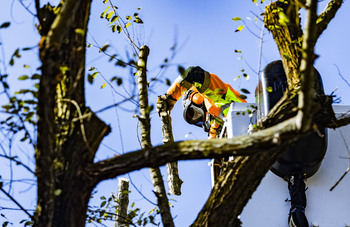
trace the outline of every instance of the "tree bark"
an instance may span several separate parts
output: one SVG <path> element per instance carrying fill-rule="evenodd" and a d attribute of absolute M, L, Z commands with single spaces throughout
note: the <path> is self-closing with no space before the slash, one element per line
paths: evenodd
<path fill-rule="evenodd" d="M 139 117 L 141 133 L 141 143 L 143 149 L 148 149 L 152 147 L 150 137 L 150 120 L 149 116 L 150 108 L 148 104 L 148 98 L 147 77 L 146 70 L 147 60 L 149 53 L 149 48 L 144 45 L 140 49 L 138 64 L 138 83 L 139 97 L 140 115 Z M 161 214 L 163 225 L 171 227 L 174 226 L 170 211 L 169 202 L 166 193 L 162 176 L 158 166 L 150 169 L 150 173 L 154 188 L 154 192 L 157 198 L 157 203 Z"/>
<path fill-rule="evenodd" d="M 168 180 L 169 193 L 176 195 L 181 195 L 181 186 L 183 182 L 180 178 L 178 172 L 178 163 L 176 162 L 166 163 L 167 172 Z M 175 142 L 174 141 L 172 130 L 171 119 L 170 115 L 165 111 L 161 113 L 162 132 L 163 134 L 163 140 L 162 140 L 164 144 L 171 143 Z"/>
<path fill-rule="evenodd" d="M 34 226 L 84 226 L 87 207 L 91 193 L 97 182 L 83 171 L 85 165 L 92 163 L 96 151 L 103 137 L 109 133 L 110 128 L 88 109 L 85 105 L 84 87 L 86 34 L 91 1 L 84 1 L 66 0 L 49 28 L 47 36 L 43 36 L 40 45 L 40 58 L 42 62 L 42 76 L 40 82 L 38 102 L 38 129 L 37 148 L 35 156 L 37 165 L 36 172 L 38 185 L 37 204 Z M 77 29 L 84 30 L 85 34 L 77 33 Z"/>
<path fill-rule="evenodd" d="M 116 212 L 115 221 L 113 227 L 125 227 L 129 226 L 126 221 L 127 214 L 127 210 L 129 203 L 129 180 L 124 178 L 119 178 L 118 181 L 118 188 L 117 197 L 113 199 L 116 204 Z"/>

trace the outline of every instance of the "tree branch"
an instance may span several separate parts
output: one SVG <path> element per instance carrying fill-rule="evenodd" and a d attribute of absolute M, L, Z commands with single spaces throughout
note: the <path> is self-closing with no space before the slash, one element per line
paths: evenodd
<path fill-rule="evenodd" d="M 169 162 L 180 160 L 206 159 L 232 156 L 249 155 L 261 152 L 267 152 L 276 147 L 281 146 L 281 143 L 288 143 L 297 139 L 301 136 L 306 135 L 298 133 L 295 123 L 295 117 L 274 126 L 254 133 L 250 135 L 239 136 L 231 139 L 211 140 L 205 140 L 185 141 L 162 145 L 155 147 L 131 152 L 92 164 L 86 167 L 86 171 L 100 180 L 109 179 L 136 170 L 147 167 L 152 167 L 164 165 Z"/>
<path fill-rule="evenodd" d="M 151 143 L 150 134 L 150 120 L 149 115 L 150 109 L 148 103 L 148 89 L 147 76 L 146 72 L 147 70 L 146 66 L 149 53 L 149 48 L 145 45 L 140 48 L 139 59 L 137 64 L 138 68 L 138 82 L 139 98 L 140 114 L 139 121 L 140 119 L 141 140 L 142 148 L 147 149 L 152 147 Z M 173 227 L 174 225 L 173 220 L 171 216 L 168 198 L 167 197 L 162 176 L 159 167 L 150 168 L 151 176 L 154 188 L 154 192 L 157 198 L 157 203 L 161 214 L 163 225 L 169 227 Z"/>
<path fill-rule="evenodd" d="M 317 10 L 318 0 L 307 0 L 307 11 L 306 24 L 303 38 L 302 49 L 302 56 L 300 68 L 300 80 L 301 78 L 300 90 L 298 98 L 298 107 L 299 111 L 297 116 L 298 120 L 297 122 L 299 130 L 303 130 L 308 131 L 311 126 L 312 126 L 314 109 L 313 100 L 313 94 L 315 94 L 314 81 L 315 81 L 314 68 L 313 66 L 315 57 L 314 51 L 314 47 L 317 40 L 315 36 L 316 23 L 317 15 Z"/>
<path fill-rule="evenodd" d="M 71 15 L 75 15 L 75 12 L 81 8 L 77 7 L 80 5 L 80 1 L 72 0 L 66 0 L 62 7 L 61 13 L 58 14 L 53 23 L 49 32 L 46 40 L 46 44 L 49 46 L 55 43 L 57 44 L 61 43 L 64 37 L 67 37 L 67 33 L 72 31 L 69 29 L 67 29 L 67 25 L 68 25 L 72 24 L 74 17 Z"/>
<path fill-rule="evenodd" d="M 328 25 L 330 22 L 335 16 L 335 15 L 343 3 L 343 0 L 331 0 L 328 4 L 325 10 L 319 15 L 317 20 L 316 22 L 317 26 L 316 31 L 316 39 L 318 39 L 318 38 L 328 26 Z"/>

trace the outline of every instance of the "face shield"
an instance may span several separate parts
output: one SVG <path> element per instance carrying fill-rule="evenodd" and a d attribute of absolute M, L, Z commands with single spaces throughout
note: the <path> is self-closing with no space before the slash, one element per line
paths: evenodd
<path fill-rule="evenodd" d="M 192 91 L 193 90 L 188 90 L 184 96 L 183 99 L 183 105 L 184 109 L 183 116 L 186 122 L 190 124 L 197 125 L 195 126 L 201 127 L 205 121 L 205 113 L 204 98 L 196 92 Z M 196 97 L 196 93 L 199 95 Z"/>

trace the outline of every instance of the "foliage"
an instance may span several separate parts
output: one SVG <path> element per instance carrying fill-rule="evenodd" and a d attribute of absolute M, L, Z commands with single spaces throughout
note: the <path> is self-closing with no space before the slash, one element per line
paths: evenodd
<path fill-rule="evenodd" d="M 101 202 L 99 206 L 89 206 L 87 214 L 87 223 L 103 223 L 103 221 L 114 221 L 118 214 L 115 213 L 118 201 L 115 201 L 114 196 L 105 197 L 104 195 L 100 197 Z M 148 212 L 142 211 L 142 208 L 137 208 L 134 202 L 130 206 L 127 215 L 123 221 L 129 225 L 136 226 L 147 226 L 151 225 L 160 226 L 159 216 L 160 214 L 159 210 L 156 207 Z M 125 193 L 130 193 L 129 191 Z"/>

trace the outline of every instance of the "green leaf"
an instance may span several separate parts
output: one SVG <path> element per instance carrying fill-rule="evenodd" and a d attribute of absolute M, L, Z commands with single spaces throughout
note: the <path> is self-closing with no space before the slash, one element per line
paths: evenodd
<path fill-rule="evenodd" d="M 119 17 L 117 16 L 113 16 L 111 20 L 111 22 L 113 22 L 117 21 Z"/>
<path fill-rule="evenodd" d="M 22 56 L 19 54 L 19 48 L 17 48 L 14 53 L 13 56 L 19 58 Z"/>
<path fill-rule="evenodd" d="M 117 84 L 118 86 L 122 85 L 123 81 L 121 78 L 117 78 Z"/>
<path fill-rule="evenodd" d="M 103 2 L 105 5 L 108 1 L 109 0 L 104 0 Z"/>
<path fill-rule="evenodd" d="M 106 13 L 110 7 L 111 6 L 107 6 L 107 7 L 104 12 L 101 13 L 100 18 L 104 18 Z"/>
<path fill-rule="evenodd" d="M 242 51 L 240 50 L 234 50 L 236 54 L 237 53 L 242 53 Z"/>
<path fill-rule="evenodd" d="M 115 25 L 113 25 L 112 28 L 112 32 L 115 32 L 117 30 L 117 26 Z"/>
<path fill-rule="evenodd" d="M 99 72 L 94 72 L 92 75 L 93 78 L 97 78 L 96 77 L 98 73 Z"/>
<path fill-rule="evenodd" d="M 56 196 L 59 196 L 62 192 L 62 190 L 60 189 L 56 189 L 54 192 L 55 197 Z"/>
<path fill-rule="evenodd" d="M 253 3 L 257 3 L 257 0 L 252 0 Z"/>
<path fill-rule="evenodd" d="M 92 84 L 93 84 L 93 79 L 94 79 L 91 74 L 88 74 L 88 78 L 87 78 L 89 83 Z"/>
<path fill-rule="evenodd" d="M 245 27 L 242 25 L 238 27 L 235 31 L 236 32 L 242 31 L 241 30 Z"/>
<path fill-rule="evenodd" d="M 243 100 L 247 99 L 247 96 L 246 96 L 242 94 L 238 96 L 240 97 L 239 98 L 243 99 Z"/>
<path fill-rule="evenodd" d="M 31 221 L 27 221 L 24 225 L 25 227 L 28 226 L 32 226 L 34 223 Z"/>
<path fill-rule="evenodd" d="M 231 19 L 234 21 L 240 21 L 242 19 L 239 17 L 235 17 Z"/>
<path fill-rule="evenodd" d="M 105 206 L 107 202 L 108 201 L 103 201 L 100 205 L 101 208 Z"/>
<path fill-rule="evenodd" d="M 40 79 L 41 77 L 41 75 L 37 74 L 33 74 L 31 78 L 32 80 L 36 79 Z"/>
<path fill-rule="evenodd" d="M 9 223 L 10 222 L 6 221 L 2 224 L 2 227 L 6 227 Z"/>
<path fill-rule="evenodd" d="M 95 67 L 90 67 L 89 66 L 88 71 L 92 71 L 95 70 Z"/>
<path fill-rule="evenodd" d="M 134 21 L 134 22 L 139 24 L 143 24 L 143 22 L 140 18 L 136 18 Z"/>
<path fill-rule="evenodd" d="M 267 86 L 269 87 L 266 87 L 267 92 L 273 92 L 273 88 L 271 86 Z"/>
<path fill-rule="evenodd" d="M 85 34 L 85 33 L 84 29 L 78 28 L 76 30 L 75 28 L 75 32 L 78 36 L 79 35 L 83 37 Z"/>
<path fill-rule="evenodd" d="M 11 23 L 9 22 L 3 22 L 5 23 L 1 24 L 0 29 L 2 28 L 6 28 L 10 26 Z"/>
<path fill-rule="evenodd" d="M 105 88 L 105 87 L 107 83 L 103 83 L 101 87 L 100 86 L 101 89 Z"/>
<path fill-rule="evenodd" d="M 171 82 L 167 77 L 166 81 L 166 85 L 170 86 L 171 84 Z"/>
<path fill-rule="evenodd" d="M 133 17 L 130 16 L 126 16 L 126 19 L 129 20 Z"/>
<path fill-rule="evenodd" d="M 248 90 L 244 88 L 242 88 L 241 91 L 246 94 L 250 94 L 249 90 Z"/>
<path fill-rule="evenodd" d="M 111 46 L 107 43 L 105 44 L 100 48 L 99 52 L 104 52 Z"/>
<path fill-rule="evenodd" d="M 178 72 L 182 75 L 184 75 L 185 71 L 184 67 L 180 66 L 178 66 Z"/>
<path fill-rule="evenodd" d="M 279 23 L 283 26 L 285 26 L 290 23 L 289 19 L 284 12 L 281 11 L 278 13 L 279 17 Z"/>
<path fill-rule="evenodd" d="M 14 58 L 11 58 L 9 63 L 12 67 L 14 64 Z"/>
<path fill-rule="evenodd" d="M 110 12 L 106 15 L 106 19 L 109 21 L 114 13 L 112 10 L 111 12 Z"/>
<path fill-rule="evenodd" d="M 120 33 L 122 29 L 121 26 L 118 25 L 117 28 L 118 33 Z"/>
<path fill-rule="evenodd" d="M 125 28 L 129 27 L 131 24 L 132 23 L 127 23 L 125 26 Z"/>
<path fill-rule="evenodd" d="M 111 54 L 109 61 L 111 61 L 115 59 L 116 59 L 117 54 L 113 54 L 112 56 Z"/>
<path fill-rule="evenodd" d="M 243 75 L 247 81 L 248 79 L 249 81 L 250 77 L 248 74 L 244 73 Z"/>
<path fill-rule="evenodd" d="M 29 76 L 25 75 L 21 76 L 17 79 L 20 80 L 25 80 L 29 79 Z"/>

